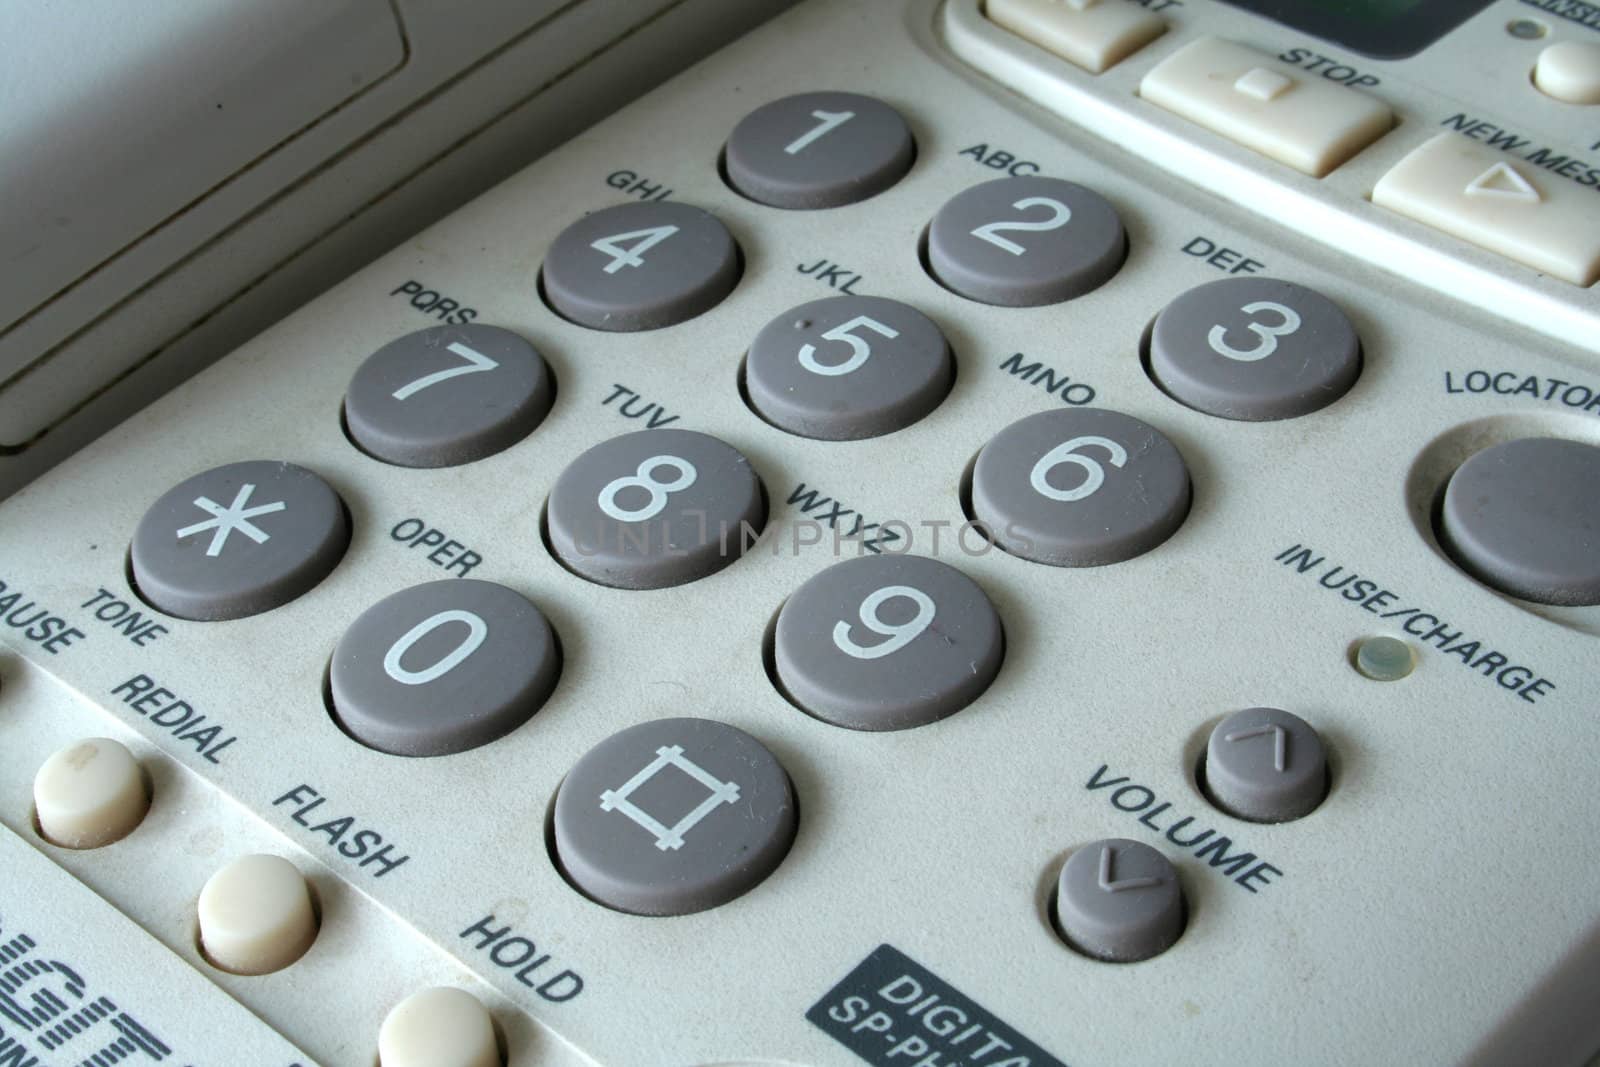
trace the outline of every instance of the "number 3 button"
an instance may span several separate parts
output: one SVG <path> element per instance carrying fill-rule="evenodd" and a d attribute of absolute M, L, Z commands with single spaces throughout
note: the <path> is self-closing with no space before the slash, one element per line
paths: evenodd
<path fill-rule="evenodd" d="M 914 556 L 873 556 L 838 563 L 805 582 L 783 605 L 776 623 L 774 660 L 778 681 L 790 699 L 812 715 L 833 724 L 859 730 L 897 730 L 925 725 L 957 712 L 977 698 L 994 679 L 1002 662 L 1004 641 L 1000 619 L 985 593 L 960 571 L 932 559 Z"/>
<path fill-rule="evenodd" d="M 1227 278 L 1191 289 L 1167 306 L 1156 319 L 1150 338 L 1150 369 L 1158 384 L 1179 402 L 1207 414 L 1235 420 L 1266 421 L 1303 416 L 1335 402 L 1351 388 L 1361 369 L 1361 349 L 1356 331 L 1343 311 L 1320 293 L 1289 282 L 1263 278 Z"/>
<path fill-rule="evenodd" d="M 521 595 L 493 582 L 452 578 L 413 587 L 390 596 L 367 610 L 350 626 L 336 647 L 330 669 L 330 689 L 335 713 L 346 731 L 366 746 L 396 755 L 435 756 L 461 752 L 489 743 L 522 725 L 540 708 L 554 687 L 561 667 L 554 632 L 539 610 Z"/>
<path fill-rule="evenodd" d="M 973 472 L 972 507 L 974 517 L 1004 550 L 1030 560 L 1057 566 L 1096 566 L 1128 560 L 1155 547 L 1172 535 L 1187 516 L 1191 495 L 1188 469 L 1178 449 L 1160 432 L 1136 418 L 1110 410 L 1086 408 L 1035 414 L 1010 425 L 980 451 Z"/>

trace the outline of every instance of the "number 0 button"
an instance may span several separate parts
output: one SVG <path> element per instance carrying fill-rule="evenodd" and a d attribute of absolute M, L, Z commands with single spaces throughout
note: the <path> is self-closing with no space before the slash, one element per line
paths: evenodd
<path fill-rule="evenodd" d="M 844 296 L 807 303 L 784 313 L 763 329 L 753 341 L 746 364 L 746 382 L 752 407 L 772 424 L 800 436 L 830 440 L 853 440 L 885 434 L 905 427 L 932 411 L 948 392 L 954 379 L 953 361 L 942 331 L 923 314 L 906 304 L 878 297 Z"/>
<path fill-rule="evenodd" d="M 543 264 L 542 279 L 546 295 L 553 309 L 571 321 L 598 330 L 621 332 L 655 329 L 685 321 L 713 307 L 732 291 L 739 274 L 739 250 L 727 228 L 709 212 L 679 202 L 629 203 L 594 212 L 565 229 L 553 243 Z"/>
<path fill-rule="evenodd" d="M 1121 562 L 1151 550 L 1173 534 L 1186 518 L 1191 498 L 1190 477 L 1180 452 L 1162 433 L 1136 418 L 1111 410 L 1085 408 L 1036 414 L 1009 425 L 980 451 L 973 473 L 972 510 L 1000 547 L 1023 558 L 1056 566 L 1086 567 Z"/>
<path fill-rule="evenodd" d="M 731 564 L 765 524 L 766 508 L 761 482 L 745 456 L 714 437 L 691 431 L 666 429 L 642 431 L 607 440 L 577 457 L 557 479 L 548 501 L 548 537 L 557 556 L 572 571 L 599 584 L 630 589 L 651 589 L 682 584 L 711 574 Z"/>
<path fill-rule="evenodd" d="M 1229 278 L 1193 288 L 1168 305 L 1155 320 L 1150 342 L 1151 372 L 1161 387 L 1181 403 L 1208 414 L 1235 420 L 1264 421 L 1304 416 L 1335 402 L 1351 388 L 1361 369 L 1361 349 L 1355 329 L 1343 311 L 1320 293 L 1294 283 L 1263 278 Z"/>
<path fill-rule="evenodd" d="M 481 459 L 511 446 L 533 430 L 550 410 L 554 394 L 544 360 L 529 342 L 509 330 L 477 324 L 464 326 L 442 326 L 411 333 L 387 344 L 366 359 L 354 375 L 345 398 L 345 416 L 352 439 L 366 452 L 385 462 L 408 467 L 445 467 Z"/>
<path fill-rule="evenodd" d="M 817 92 L 791 96 L 768 104 L 747 115 L 734 129 L 727 144 L 725 157 L 729 182 L 743 195 L 762 204 L 789 209 L 827 208 L 864 200 L 890 187 L 906 173 L 914 157 L 914 141 L 900 113 L 873 97 L 843 92 Z"/>
<path fill-rule="evenodd" d="M 995 678 L 1002 660 L 1004 640 L 1000 619 L 985 593 L 969 577 L 941 562 L 918 556 L 872 556 L 836 564 L 807 581 L 783 605 L 776 624 L 774 658 L 778 679 L 790 698 L 815 717 L 837 725 L 859 730 L 899 730 L 924 725 L 956 713 L 977 698 Z"/>
<path fill-rule="evenodd" d="M 940 283 L 958 294 L 986 304 L 1018 307 L 1051 304 L 1084 295 L 1112 278 L 1126 257 L 1127 239 L 1121 219 L 1109 201 L 1086 187 L 1054 178 L 1018 177 L 986 182 L 958 194 L 937 212 L 929 229 L 927 251 L 930 270 Z"/>
<path fill-rule="evenodd" d="M 400 756 L 436 756 L 466 751 L 502 737 L 530 719 L 553 690 L 561 667 L 553 631 L 541 612 L 520 594 L 496 583 L 467 579 L 451 579 L 415 586 L 385 598 L 358 617 L 336 645 L 330 670 L 330 688 L 335 712 L 346 731 L 368 747 Z"/>

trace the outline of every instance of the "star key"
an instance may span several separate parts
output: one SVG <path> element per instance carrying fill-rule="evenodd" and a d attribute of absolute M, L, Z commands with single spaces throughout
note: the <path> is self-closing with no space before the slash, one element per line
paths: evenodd
<path fill-rule="evenodd" d="M 130 555 L 133 581 L 140 594 L 155 608 L 179 618 L 201 621 L 237 619 L 274 609 L 308 592 L 334 569 L 349 542 L 349 522 L 341 498 L 323 479 L 309 470 L 281 461 L 248 461 L 215 468 L 187 479 L 159 498 L 148 510 L 134 533 Z"/>

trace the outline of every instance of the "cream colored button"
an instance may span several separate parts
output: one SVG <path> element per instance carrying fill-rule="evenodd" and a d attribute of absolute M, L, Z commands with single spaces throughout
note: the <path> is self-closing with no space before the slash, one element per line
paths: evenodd
<path fill-rule="evenodd" d="M 1365 94 L 1279 64 L 1257 51 L 1218 38 L 1204 37 L 1178 50 L 1150 71 L 1142 81 L 1140 92 L 1145 99 L 1260 153 L 1314 177 L 1322 177 L 1392 128 L 1394 116 L 1386 104 Z"/>
<path fill-rule="evenodd" d="M 316 937 L 317 924 L 306 879 L 293 863 L 273 855 L 246 855 L 219 870 L 206 883 L 199 897 L 198 911 L 202 946 L 211 962 L 223 970 L 242 975 L 259 975 L 279 970 L 300 959 Z"/>
<path fill-rule="evenodd" d="M 1379 181 L 1371 197 L 1376 204 L 1574 284 L 1588 287 L 1600 279 L 1600 211 L 1596 208 L 1594 191 L 1451 131 L 1436 136 L 1408 155 Z"/>
<path fill-rule="evenodd" d="M 380 1067 L 499 1067 L 501 1061 L 489 1013 L 475 997 L 460 989 L 441 987 L 427 989 L 412 995 L 393 1008 L 382 1023 L 379 1036 Z"/>
<path fill-rule="evenodd" d="M 1130 0 L 987 0 L 985 11 L 991 21 L 1090 72 L 1099 74 L 1159 37 L 1167 29 L 1167 23 Z"/>
<path fill-rule="evenodd" d="M 91 737 L 56 752 L 40 768 L 34 780 L 35 807 L 42 835 L 53 844 L 69 848 L 88 849 L 100 847 L 126 836 L 138 825 L 148 810 L 149 797 L 139 765 L 130 752 L 115 740 Z"/>
<path fill-rule="evenodd" d="M 1535 84 L 1545 94 L 1567 103 L 1583 105 L 1600 105 L 1600 44 L 1570 41 L 1554 44 L 1545 49 L 1538 58 L 1534 73 Z"/>

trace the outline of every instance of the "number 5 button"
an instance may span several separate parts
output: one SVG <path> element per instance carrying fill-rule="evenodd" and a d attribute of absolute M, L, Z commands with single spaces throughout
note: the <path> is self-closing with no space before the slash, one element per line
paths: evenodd
<path fill-rule="evenodd" d="M 1199 411 L 1232 420 L 1265 421 L 1303 416 L 1331 404 L 1345 394 L 1359 376 L 1362 361 L 1359 337 L 1345 313 L 1322 294 L 1294 283 L 1263 278 L 1229 278 L 1192 289 L 1167 306 L 1157 317 L 1150 339 L 1150 369 L 1158 384 L 1177 400 Z"/>
<path fill-rule="evenodd" d="M 396 755 L 435 756 L 461 752 L 489 743 L 522 725 L 540 708 L 554 687 L 561 667 L 554 632 L 540 611 L 521 595 L 499 584 L 469 579 L 450 579 L 412 587 L 382 600 L 358 617 L 336 644 L 328 679 L 335 713 L 346 731 L 366 746 Z"/>
<path fill-rule="evenodd" d="M 774 651 L 777 679 L 788 697 L 813 716 L 839 726 L 862 730 L 896 730 L 925 725 L 955 713 L 976 699 L 992 682 L 1002 662 L 1004 641 L 1000 619 L 984 591 L 958 570 L 935 560 L 914 556 L 872 556 L 836 564 L 807 581 L 785 603 L 777 618 Z"/>
<path fill-rule="evenodd" d="M 1186 517 L 1191 500 L 1190 477 L 1180 451 L 1159 431 L 1136 418 L 1111 410 L 1085 408 L 1036 414 L 1009 425 L 980 451 L 973 472 L 972 507 L 974 517 L 1004 550 L 1030 560 L 1056 566 L 1086 567 L 1120 562 L 1149 551 L 1173 535 Z"/>

